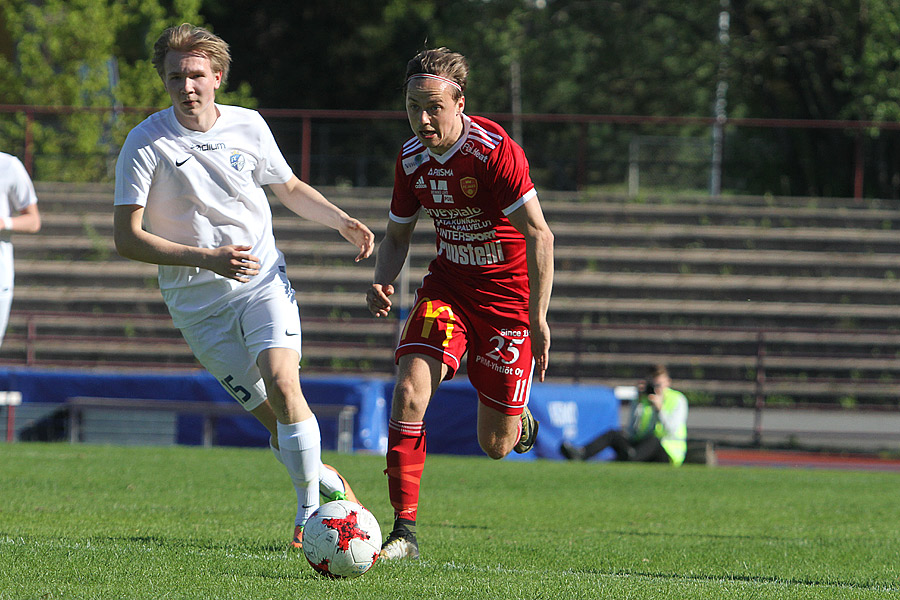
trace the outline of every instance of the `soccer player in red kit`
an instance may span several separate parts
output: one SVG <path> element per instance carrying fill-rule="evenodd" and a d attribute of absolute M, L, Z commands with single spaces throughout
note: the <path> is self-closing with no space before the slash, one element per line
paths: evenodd
<path fill-rule="evenodd" d="M 421 52 L 407 64 L 405 95 L 407 113 L 414 136 L 403 145 L 396 164 L 394 188 L 386 234 L 378 249 L 374 281 L 367 293 L 367 305 L 375 317 L 386 317 L 391 309 L 392 284 L 402 269 L 419 214 L 424 210 L 434 221 L 437 253 L 418 291 L 395 353 L 399 368 L 392 401 L 386 462 L 390 497 L 396 520 L 380 554 L 385 559 L 418 558 L 419 552 L 415 528 L 420 483 L 426 455 L 424 417 L 426 409 L 440 382 L 453 376 L 466 354 L 468 376 L 478 393 L 477 433 L 481 448 L 493 459 L 501 459 L 514 450 L 521 453 L 532 449 L 539 425 L 527 408 L 534 366 L 542 382 L 548 363 L 550 332 L 546 317 L 553 279 L 553 235 L 544 219 L 523 151 L 496 122 L 463 113 L 468 66 L 463 55 L 441 48 Z"/>

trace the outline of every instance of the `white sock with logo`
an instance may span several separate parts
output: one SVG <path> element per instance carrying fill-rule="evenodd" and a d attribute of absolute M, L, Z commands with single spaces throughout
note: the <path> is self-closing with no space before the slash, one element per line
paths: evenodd
<path fill-rule="evenodd" d="M 319 474 L 320 484 L 320 489 L 322 493 L 326 498 L 330 498 L 334 492 L 346 492 L 343 481 L 338 473 L 328 468 L 323 465 L 320 470 Z"/>
<path fill-rule="evenodd" d="M 319 427 L 315 416 L 302 422 L 291 424 L 277 424 L 279 450 L 278 455 L 288 472 L 297 493 L 298 506 L 295 524 L 300 525 L 305 524 L 306 520 L 319 507 L 319 474 L 321 467 L 321 440 Z"/>
<path fill-rule="evenodd" d="M 320 493 L 327 498 L 330 498 L 335 491 L 346 492 L 344 483 L 338 473 L 322 464 L 319 471 L 319 483 Z M 284 462 L 279 449 L 272 444 L 272 439 L 270 436 L 269 443 L 270 449 L 278 462 L 284 466 Z"/>

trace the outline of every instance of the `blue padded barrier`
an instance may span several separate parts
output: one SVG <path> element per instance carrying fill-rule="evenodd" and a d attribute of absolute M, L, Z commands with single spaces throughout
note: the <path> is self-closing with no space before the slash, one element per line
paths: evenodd
<path fill-rule="evenodd" d="M 560 459 L 559 446 L 563 439 L 582 444 L 611 429 L 619 427 L 619 401 L 610 387 L 566 385 L 534 382 L 528 407 L 540 423 L 538 439 L 533 450 L 525 455 L 510 453 L 509 460 L 532 460 L 536 458 Z M 478 399 L 474 389 L 467 380 L 452 380 L 441 384 L 430 404 L 425 417 L 428 453 L 483 455 L 477 440 L 476 419 Z M 611 459 L 614 455 L 610 449 L 598 455 L 597 460 Z"/>
<path fill-rule="evenodd" d="M 21 391 L 24 403 L 32 402 L 64 404 L 68 398 L 83 396 L 120 398 L 202 401 L 229 403 L 235 402 L 228 392 L 206 371 L 175 374 L 161 373 L 132 373 L 12 368 L 0 369 L 0 389 Z M 384 453 L 386 446 L 386 402 L 384 398 L 384 380 L 343 378 L 323 380 L 303 379 L 302 387 L 310 403 L 352 404 L 358 408 L 355 425 L 354 449 Z M 216 421 L 216 440 L 220 445 L 267 447 L 269 433 L 261 424 L 249 414 L 245 416 L 221 417 Z M 178 416 L 176 442 L 189 445 L 202 443 L 202 417 L 184 414 Z M 320 424 L 324 449 L 336 448 L 336 423 L 332 420 L 321 419 Z"/>
<path fill-rule="evenodd" d="M 119 398 L 186 400 L 233 403 L 233 399 L 210 374 L 202 370 L 184 374 L 134 373 L 33 369 L 17 367 L 0 370 L 0 389 L 21 391 L 23 402 L 64 403 L 69 397 L 84 396 Z M 581 444 L 610 429 L 619 426 L 619 403 L 610 387 L 534 383 L 529 407 L 541 424 L 535 450 L 525 455 L 510 455 L 511 460 L 532 460 L 536 458 L 560 458 L 558 450 L 560 442 L 565 439 Z M 357 407 L 355 427 L 354 450 L 384 454 L 386 449 L 388 420 L 394 381 L 375 378 L 325 378 L 303 377 L 302 384 L 304 393 L 311 404 L 349 404 Z M 429 453 L 482 455 L 476 433 L 477 395 L 468 380 L 457 379 L 442 383 L 425 414 Z M 268 431 L 249 415 L 217 419 L 216 440 L 221 445 L 263 447 L 268 444 Z M 201 417 L 179 415 L 176 440 L 180 444 L 202 444 Z M 336 423 L 330 419 L 319 419 L 325 450 L 335 449 Z M 609 459 L 613 454 L 607 450 L 599 459 Z"/>

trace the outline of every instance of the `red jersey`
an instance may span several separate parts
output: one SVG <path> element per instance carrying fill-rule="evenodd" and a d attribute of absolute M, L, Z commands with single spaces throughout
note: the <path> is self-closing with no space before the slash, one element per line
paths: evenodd
<path fill-rule="evenodd" d="M 521 301 L 527 302 L 529 291 L 525 243 L 524 236 L 513 227 L 506 216 L 537 195 L 529 174 L 529 165 L 522 149 L 498 124 L 481 117 L 463 115 L 464 130 L 461 139 L 444 155 L 433 155 L 415 136 L 405 143 L 397 159 L 390 218 L 399 223 L 412 223 L 421 207 L 431 216 L 435 225 L 437 256 L 428 267 L 431 276 L 469 296 L 482 299 L 483 306 L 512 301 L 521 310 Z"/>

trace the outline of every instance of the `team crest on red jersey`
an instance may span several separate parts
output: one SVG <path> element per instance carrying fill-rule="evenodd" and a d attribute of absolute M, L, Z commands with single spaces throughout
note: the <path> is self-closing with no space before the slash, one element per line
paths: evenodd
<path fill-rule="evenodd" d="M 465 177 L 460 179 L 460 187 L 463 193 L 469 198 L 473 198 L 477 192 L 478 188 L 478 184 L 477 180 L 473 177 Z"/>

